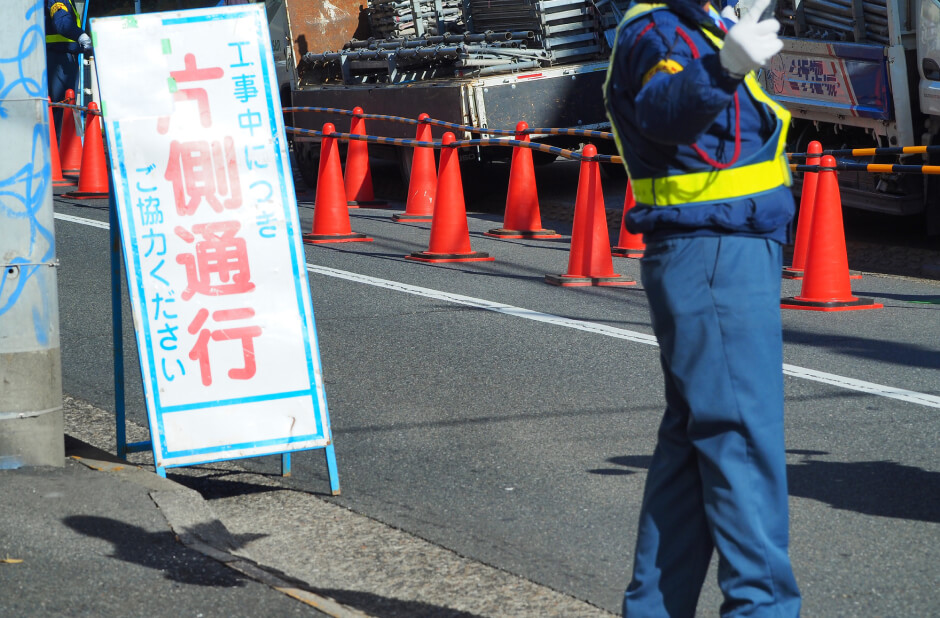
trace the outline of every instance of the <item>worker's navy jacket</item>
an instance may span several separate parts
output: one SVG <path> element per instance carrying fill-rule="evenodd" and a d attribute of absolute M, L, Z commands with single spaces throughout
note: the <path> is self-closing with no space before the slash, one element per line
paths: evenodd
<path fill-rule="evenodd" d="M 80 19 L 71 0 L 45 0 L 45 27 L 47 51 L 77 53 L 81 52 L 81 45 L 76 41 L 84 33 L 80 26 Z"/>
<path fill-rule="evenodd" d="M 678 183 L 683 175 L 737 167 L 773 157 L 780 123 L 768 104 L 757 101 L 743 80 L 729 76 L 720 64 L 718 50 L 703 31 L 703 27 L 723 37 L 718 21 L 727 29 L 734 25 L 690 0 L 668 0 L 668 6 L 645 12 L 631 20 L 629 15 L 620 26 L 605 88 L 605 104 L 631 178 L 674 178 Z M 627 213 L 625 224 L 630 233 L 643 233 L 646 242 L 669 237 L 725 234 L 729 233 L 768 238 L 785 243 L 788 223 L 794 212 L 793 196 L 782 180 L 752 191 L 746 186 L 721 199 L 683 203 L 676 196 L 662 204 L 639 203 Z"/>

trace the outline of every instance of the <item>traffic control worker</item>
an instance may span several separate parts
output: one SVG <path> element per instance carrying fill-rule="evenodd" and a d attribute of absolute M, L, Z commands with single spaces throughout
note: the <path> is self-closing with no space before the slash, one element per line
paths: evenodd
<path fill-rule="evenodd" d="M 92 49 L 92 42 L 90 36 L 82 30 L 80 18 L 71 0 L 45 0 L 45 21 L 48 93 L 52 102 L 61 102 L 64 98 L 66 89 L 75 89 L 79 69 L 77 53 L 89 53 Z M 53 111 L 57 134 L 61 135 L 61 126 L 62 108 L 56 107 Z"/>
<path fill-rule="evenodd" d="M 782 49 L 777 20 L 759 18 L 770 0 L 758 0 L 736 21 L 731 10 L 721 12 L 701 0 L 669 0 L 656 4 L 632 4 L 619 26 L 604 89 L 605 104 L 637 201 L 624 222 L 630 233 L 642 233 L 646 247 L 640 270 L 661 355 L 666 407 L 648 474 L 638 526 L 633 572 L 624 600 L 624 616 L 693 616 L 713 551 L 718 550 L 718 582 L 723 595 L 721 616 L 798 617 L 801 599 L 788 554 L 788 505 L 784 443 L 782 330 L 779 305 L 782 252 L 794 207 L 784 146 L 790 115 L 762 90 L 753 74 Z"/>

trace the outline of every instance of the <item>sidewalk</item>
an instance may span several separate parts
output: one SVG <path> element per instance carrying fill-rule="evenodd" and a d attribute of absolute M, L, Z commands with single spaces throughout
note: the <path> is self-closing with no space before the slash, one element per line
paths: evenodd
<path fill-rule="evenodd" d="M 132 454 L 128 463 L 114 458 L 114 420 L 112 414 L 66 396 L 65 403 L 66 459 L 64 468 L 30 468 L 0 471 L 0 615 L 125 617 L 130 616 L 253 616 L 420 617 L 529 616 L 602 617 L 610 614 L 591 605 L 500 570 L 464 558 L 438 546 L 355 513 L 313 495 L 283 487 L 275 477 L 246 473 L 234 461 L 168 471 L 170 480 L 155 475 L 149 453 Z M 148 439 L 145 428 L 128 426 L 128 441 Z"/>

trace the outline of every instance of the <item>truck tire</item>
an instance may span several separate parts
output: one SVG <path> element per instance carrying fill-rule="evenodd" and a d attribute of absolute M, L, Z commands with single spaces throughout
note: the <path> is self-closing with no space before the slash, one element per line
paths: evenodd
<path fill-rule="evenodd" d="M 409 187 L 412 168 L 413 148 L 399 147 L 396 152 L 396 159 L 398 166 L 400 177 L 403 184 L 406 188 Z"/>
<path fill-rule="evenodd" d="M 609 180 L 622 180 L 627 177 L 626 170 L 622 163 L 600 163 L 599 166 L 602 177 Z M 610 140 L 598 140 L 595 144 L 599 155 L 619 156 L 619 152 L 614 141 Z"/>
<path fill-rule="evenodd" d="M 558 155 L 552 153 L 536 150 L 532 150 L 533 164 L 536 166 L 541 166 L 550 164 L 554 162 L 558 159 Z"/>
<path fill-rule="evenodd" d="M 925 175 L 924 222 L 927 236 L 936 239 L 940 239 L 940 176 L 936 175 Z M 940 165 L 940 154 L 933 153 L 928 159 L 928 164 L 933 165 Z"/>
<path fill-rule="evenodd" d="M 302 142 L 294 141 L 293 145 L 296 164 L 301 177 L 307 189 L 312 190 L 316 188 L 317 182 L 320 148 L 320 144 L 315 142 Z"/>

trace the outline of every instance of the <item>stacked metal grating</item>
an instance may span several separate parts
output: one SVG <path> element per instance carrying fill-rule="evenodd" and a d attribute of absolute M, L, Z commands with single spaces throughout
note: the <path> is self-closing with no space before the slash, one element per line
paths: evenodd
<path fill-rule="evenodd" d="M 466 0 L 468 27 L 474 32 L 513 30 L 532 30 L 535 34 L 534 44 L 547 52 L 552 63 L 573 61 L 597 55 L 603 49 L 600 41 L 598 15 L 591 0 Z"/>
<path fill-rule="evenodd" d="M 461 0 L 369 0 L 369 18 L 373 36 L 379 38 L 420 37 L 465 32 L 465 25 Z"/>
<path fill-rule="evenodd" d="M 778 8 L 778 17 L 785 26 L 784 34 L 822 40 L 837 41 L 878 43 L 884 45 L 889 44 L 889 24 L 887 0 L 782 0 Z M 912 21 L 912 8 L 910 0 L 890 0 L 897 3 L 902 30 L 907 30 L 906 24 Z"/>
<path fill-rule="evenodd" d="M 596 9 L 593 0 L 368 0 L 372 36 L 366 40 L 350 40 L 340 52 L 306 53 L 302 62 L 303 79 L 315 83 L 392 83 L 457 76 L 482 76 L 513 71 L 526 70 L 600 57 L 608 49 L 602 34 L 602 21 L 605 25 L 613 19 Z M 617 5 L 611 5 L 615 22 Z"/>
<path fill-rule="evenodd" d="M 535 36 L 532 31 L 430 35 L 422 37 L 405 37 L 349 41 L 339 52 L 307 53 L 303 58 L 301 67 L 304 80 L 310 83 L 398 83 L 417 80 L 468 75 L 483 75 L 550 65 L 550 60 L 544 50 L 529 45 Z"/>

